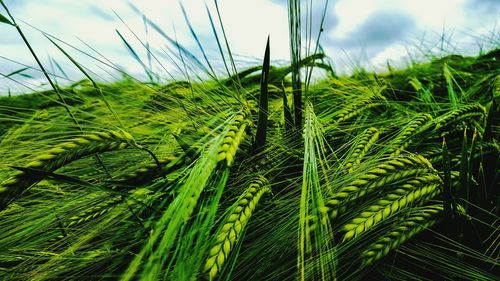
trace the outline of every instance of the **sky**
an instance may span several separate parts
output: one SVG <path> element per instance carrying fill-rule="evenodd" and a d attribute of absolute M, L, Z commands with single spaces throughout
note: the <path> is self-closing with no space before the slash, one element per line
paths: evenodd
<path fill-rule="evenodd" d="M 100 81 L 112 81 L 120 78 L 120 70 L 140 79 L 148 79 L 143 65 L 136 60 L 120 37 L 121 34 L 148 68 L 147 44 L 152 51 L 151 68 L 163 79 L 204 79 L 202 68 L 189 61 L 187 54 L 168 41 L 177 42 L 196 57 L 204 67 L 209 68 L 197 43 L 201 44 L 212 67 L 220 77 L 227 73 L 213 30 L 215 28 L 227 62 L 228 54 L 214 0 L 88 0 L 84 1 L 62 0 L 4 0 L 35 51 L 48 71 L 54 74 L 59 83 L 68 84 L 79 80 L 84 76 L 46 37 L 50 37 L 63 48 L 93 76 Z M 454 53 L 471 55 L 500 46 L 500 0 L 376 0 L 314 0 L 308 5 L 312 19 L 312 42 L 316 42 L 319 32 L 319 20 L 325 10 L 325 18 L 320 38 L 320 45 L 331 60 L 337 72 L 348 74 L 360 67 L 375 71 L 384 71 L 388 63 L 396 67 L 404 67 L 411 59 L 422 60 L 427 56 Z M 217 3 L 226 38 L 238 70 L 261 63 L 267 37 L 270 36 L 272 63 L 284 65 L 289 58 L 288 14 L 286 0 L 219 0 Z M 14 27 L 0 23 L 0 74 L 6 75 L 25 67 L 35 67 L 23 72 L 26 76 L 16 75 L 5 78 L 0 76 L 0 93 L 29 91 L 43 87 L 46 81 Z M 166 36 L 159 34 L 150 23 L 145 25 L 143 15 L 156 24 Z M 194 38 L 183 15 L 181 5 L 198 39 Z M 304 26 L 307 5 L 302 6 Z M 214 23 L 210 25 L 209 12 Z M 6 15 L 5 11 L 0 8 L 0 14 Z"/>

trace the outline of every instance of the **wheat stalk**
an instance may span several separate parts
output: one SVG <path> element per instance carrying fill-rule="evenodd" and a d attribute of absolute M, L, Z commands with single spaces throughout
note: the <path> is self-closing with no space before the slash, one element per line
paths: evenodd
<path fill-rule="evenodd" d="M 355 180 L 338 190 L 325 204 L 323 211 L 328 213 L 330 218 L 333 219 L 346 210 L 353 202 L 377 189 L 409 177 L 424 174 L 433 170 L 432 166 L 428 160 L 419 155 L 398 158 L 387 161 L 376 166 L 376 167 L 361 175 Z"/>
<path fill-rule="evenodd" d="M 139 199 L 143 200 L 147 198 L 151 191 L 145 188 L 139 188 L 132 192 L 127 196 L 113 196 L 106 198 L 100 202 L 94 204 L 77 214 L 70 217 L 64 222 L 62 224 L 63 229 L 70 230 L 80 225 L 95 219 L 104 215 L 109 212 L 122 203 L 126 203 L 131 208 L 139 205 L 140 203 Z M 55 239 L 59 240 L 64 238 L 64 235 L 60 235 Z M 92 193 L 90 197 L 95 197 Z M 94 198 L 90 198 L 91 200 Z"/>
<path fill-rule="evenodd" d="M 339 112 L 337 113 L 335 123 L 338 124 L 345 121 L 350 119 L 358 115 L 366 109 L 379 105 L 378 103 L 374 103 L 372 97 L 366 99 L 364 99 L 358 102 L 352 103 Z"/>
<path fill-rule="evenodd" d="M 431 159 L 436 156 L 442 155 L 443 153 L 443 148 L 440 146 L 433 146 L 423 150 L 420 154 L 424 157 L 428 159 L 432 163 L 434 163 Z"/>
<path fill-rule="evenodd" d="M 348 173 L 352 173 L 356 167 L 360 164 L 363 158 L 373 145 L 379 138 L 380 132 L 377 128 L 372 127 L 365 130 L 362 134 L 360 138 L 358 143 L 356 143 L 347 163 L 345 165 L 345 169 L 347 169 Z"/>
<path fill-rule="evenodd" d="M 237 150 L 246 133 L 246 127 L 250 124 L 248 119 L 249 117 L 245 111 L 242 111 L 236 115 L 228 131 L 224 137 L 223 141 L 219 150 L 217 158 L 218 161 L 225 161 L 226 165 L 230 167 L 232 163 Z"/>
<path fill-rule="evenodd" d="M 473 104 L 469 105 L 466 105 L 461 108 L 447 112 L 436 120 L 436 124 L 434 130 L 437 131 L 447 127 L 452 124 L 456 123 L 460 121 L 469 119 L 474 117 L 478 117 L 482 118 L 486 115 L 486 111 L 484 107 L 478 104 Z"/>
<path fill-rule="evenodd" d="M 423 113 L 419 114 L 409 122 L 395 138 L 391 141 L 390 145 L 389 152 L 391 156 L 395 156 L 400 155 L 402 151 L 408 147 L 412 142 L 412 137 L 419 134 L 423 132 L 430 127 L 432 118 L 431 114 Z"/>
<path fill-rule="evenodd" d="M 424 202 L 439 194 L 442 182 L 438 176 L 434 174 L 430 174 L 420 178 L 418 178 L 403 185 L 399 188 L 391 192 L 368 207 L 362 212 L 342 227 L 342 231 L 346 232 L 343 237 L 343 243 L 362 234 L 381 222 L 400 211 L 408 205 L 412 205 L 417 202 Z M 422 186 L 421 183 L 427 183 Z"/>
<path fill-rule="evenodd" d="M 437 205 L 428 206 L 414 210 L 410 215 L 397 223 L 393 224 L 388 231 L 375 242 L 368 246 L 361 254 L 362 260 L 361 267 L 363 268 L 372 264 L 376 261 L 387 255 L 392 250 L 396 248 L 412 237 L 435 224 L 438 221 L 439 217 L 443 210 L 443 204 L 435 204 Z"/>
<path fill-rule="evenodd" d="M 225 223 L 216 236 L 217 237 L 209 252 L 204 268 L 204 272 L 208 275 L 209 280 L 213 280 L 215 277 L 221 270 L 231 251 L 240 237 L 246 226 L 261 197 L 270 191 L 267 180 L 263 177 L 256 177 L 250 184 L 248 188 L 238 199 L 232 212 L 227 219 Z"/>
<path fill-rule="evenodd" d="M 114 196 L 110 198 L 88 208 L 76 215 L 70 217 L 63 225 L 66 228 L 71 228 L 84 223 L 101 216 L 108 212 L 115 207 L 115 206 L 123 201 L 123 198 L 120 196 Z"/>
<path fill-rule="evenodd" d="M 111 131 L 109 132 L 100 132 L 84 135 L 63 143 L 59 144 L 40 155 L 26 165 L 27 169 L 28 168 L 52 172 L 67 164 L 83 157 L 98 153 L 126 148 L 131 145 L 136 145 L 133 137 L 129 134 L 123 131 L 117 132 Z M 28 175 L 22 172 L 16 172 L 12 177 L 3 182 L 0 188 L 0 209 L 2 209 L 15 197 L 19 195 L 32 185 L 42 179 L 38 176 Z"/>

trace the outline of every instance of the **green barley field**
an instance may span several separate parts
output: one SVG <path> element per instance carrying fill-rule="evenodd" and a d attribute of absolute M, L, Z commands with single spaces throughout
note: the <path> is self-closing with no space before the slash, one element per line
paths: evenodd
<path fill-rule="evenodd" d="M 207 79 L 161 80 L 145 66 L 149 79 L 144 82 L 122 72 L 122 78 L 110 83 L 101 82 L 72 56 L 73 51 L 51 37 L 46 37 L 86 78 L 71 84 L 58 84 L 48 69 L 37 64 L 46 76 L 47 90 L 18 94 L 0 93 L 0 280 L 498 280 L 500 260 L 499 178 L 500 126 L 500 47 L 474 56 L 449 55 L 412 63 L 407 67 L 375 72 L 358 70 L 349 75 L 338 75 L 321 49 L 301 52 L 299 9 L 290 1 L 291 61 L 286 65 L 273 65 L 268 46 L 263 41 L 261 64 L 244 67 L 226 56 L 227 76 L 215 76 L 209 62 L 174 43 L 187 64 L 203 64 Z M 1 24 L 12 26 L 30 49 L 30 41 L 7 10 L 1 10 Z M 218 34 L 220 48 L 226 48 L 225 34 Z M 126 44 L 134 59 L 142 61 L 130 45 Z M 321 79 L 314 79 L 313 69 L 324 73 Z M 3 76 L 14 80 L 22 70 Z M 38 62 L 38 54 L 31 48 L 33 62 Z"/>

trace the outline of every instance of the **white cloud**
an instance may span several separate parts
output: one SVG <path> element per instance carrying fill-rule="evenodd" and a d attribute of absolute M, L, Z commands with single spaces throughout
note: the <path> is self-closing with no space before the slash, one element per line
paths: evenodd
<path fill-rule="evenodd" d="M 432 45 L 439 37 L 443 29 L 455 31 L 453 40 L 472 50 L 477 50 L 478 34 L 491 32 L 495 23 L 500 24 L 500 8 L 496 13 L 492 7 L 500 7 L 492 0 L 382 0 L 378 1 L 364 0 L 331 0 L 327 16 L 327 28 L 322 40 L 323 46 L 334 61 L 338 70 L 348 73 L 353 61 L 373 69 L 384 64 L 389 59 L 395 62 L 405 57 L 408 48 L 425 32 L 427 43 Z M 146 37 L 142 18 L 128 6 L 127 0 L 89 0 L 85 1 L 53 0 L 37 1 L 5 0 L 22 27 L 34 48 L 46 65 L 48 56 L 54 57 L 76 79 L 80 78 L 73 65 L 37 31 L 21 22 L 25 21 L 89 53 L 96 54 L 80 42 L 78 37 L 133 75 L 145 76 L 142 67 L 130 55 L 114 30 L 119 29 L 142 58 L 146 57 L 145 49 L 124 24 L 119 21 L 113 12 L 117 13 L 141 40 L 147 40 L 155 50 L 165 50 L 166 40 L 150 28 Z M 256 0 L 218 0 L 219 6 L 227 37 L 233 53 L 243 60 L 258 63 L 262 58 L 267 36 L 271 35 L 271 55 L 273 60 L 285 60 L 289 58 L 288 23 L 286 1 Z M 169 35 L 185 46 L 203 61 L 197 46 L 188 29 L 177 0 L 131 1 Z M 222 70 L 222 63 L 209 21 L 204 2 L 197 0 L 183 0 L 183 4 L 193 27 L 215 66 Z M 27 64 L 35 66 L 33 59 L 12 27 L 2 24 L 0 28 L 0 55 Z M 369 34 L 371 28 L 382 28 L 385 35 L 391 33 L 391 26 L 398 38 L 380 37 L 376 43 L 355 43 L 361 38 L 349 38 Z M 64 47 L 80 62 L 93 70 L 104 79 L 111 78 L 96 66 L 96 61 L 70 48 Z M 0 59 L 0 73 L 8 73 L 21 67 Z M 223 40 L 213 1 L 206 1 L 214 19 L 220 39 Z M 390 23 L 388 18 L 376 18 L 375 15 L 392 15 L 392 19 L 404 19 L 408 27 L 401 28 L 401 23 Z M 494 39 L 488 46 L 499 42 L 498 26 L 494 34 L 489 36 Z M 162 56 L 161 63 L 171 69 L 175 66 Z M 347 38 L 351 43 L 341 46 L 339 42 Z M 388 25 L 373 23 L 374 18 Z M 6 85 L 1 84 L 0 92 L 5 91 Z M 380 36 L 373 33 L 370 38 Z M 161 69 L 158 64 L 155 69 Z"/>
<path fill-rule="evenodd" d="M 392 66 L 401 64 L 408 51 L 406 47 L 400 44 L 395 44 L 386 48 L 380 52 L 371 59 L 371 62 L 376 69 L 383 71 L 387 70 L 387 61 Z"/>
<path fill-rule="evenodd" d="M 352 63 L 345 63 L 345 58 L 340 59 L 338 54 L 346 54 L 351 57 L 346 60 L 352 60 L 372 70 L 389 59 L 395 62 L 404 59 L 409 50 L 417 51 L 420 46 L 431 51 L 440 51 L 436 46 L 440 44 L 441 37 L 444 33 L 445 40 L 450 40 L 450 46 L 445 42 L 446 51 L 453 51 L 468 54 L 477 54 L 479 42 L 489 48 L 498 47 L 500 38 L 497 25 L 500 18 L 500 1 L 482 0 L 418 0 L 382 0 L 378 1 L 360 0 L 340 0 L 334 5 L 332 16 L 337 17 L 338 22 L 337 27 L 327 33 L 327 49 L 329 53 L 338 55 L 334 59 L 337 63 L 338 69 L 348 72 L 351 67 Z M 358 35 L 371 32 L 375 34 L 392 30 L 399 31 L 400 25 L 405 22 L 395 23 L 391 22 L 391 18 L 377 18 L 377 22 L 366 23 L 376 15 L 384 14 L 389 15 L 406 15 L 415 22 L 413 29 L 406 28 L 407 32 L 398 35 L 398 40 L 389 37 L 383 40 L 387 45 L 381 48 L 375 44 L 365 44 Z M 344 46 L 339 43 L 347 41 L 360 43 Z M 392 25 L 391 29 L 384 28 L 384 23 Z M 489 34 L 485 38 L 482 34 Z M 498 8 L 495 13 L 494 7 Z"/>

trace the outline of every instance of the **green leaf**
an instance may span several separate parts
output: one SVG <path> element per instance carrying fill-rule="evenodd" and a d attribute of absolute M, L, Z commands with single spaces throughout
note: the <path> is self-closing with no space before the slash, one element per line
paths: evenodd
<path fill-rule="evenodd" d="M 263 63 L 261 81 L 260 87 L 259 110 L 259 116 L 256 135 L 254 148 L 257 150 L 261 149 L 265 145 L 266 139 L 266 134 L 268 119 L 268 90 L 270 59 L 270 45 L 269 38 L 268 36 L 265 52 Z"/>
<path fill-rule="evenodd" d="M 0 22 L 8 24 L 13 26 L 15 25 L 4 16 L 1 14 L 0 15 Z"/>
<path fill-rule="evenodd" d="M 118 30 L 115 30 L 118 35 L 127 48 L 130 53 L 138 63 L 142 66 L 146 73 L 150 81 L 153 81 L 153 79 L 150 71 L 146 65 L 142 60 L 137 53 L 124 37 L 122 35 Z"/>

